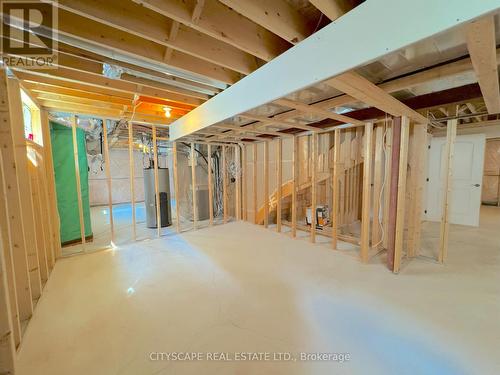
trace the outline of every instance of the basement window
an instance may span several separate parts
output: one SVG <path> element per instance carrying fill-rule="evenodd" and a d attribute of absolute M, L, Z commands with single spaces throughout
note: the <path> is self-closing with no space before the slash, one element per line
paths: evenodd
<path fill-rule="evenodd" d="M 41 124 L 40 111 L 38 107 L 28 95 L 21 89 L 21 94 L 22 108 L 24 127 L 25 139 L 32 141 L 42 146 L 43 146 L 43 141 L 41 128 Z"/>

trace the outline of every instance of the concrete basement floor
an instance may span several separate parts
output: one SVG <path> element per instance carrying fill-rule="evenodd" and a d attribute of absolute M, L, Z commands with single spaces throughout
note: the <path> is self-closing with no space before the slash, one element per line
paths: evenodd
<path fill-rule="evenodd" d="M 481 228 L 452 227 L 449 262 L 444 266 L 420 259 L 409 262 L 398 275 L 391 274 L 377 259 L 365 266 L 354 257 L 331 250 L 324 244 L 311 244 L 305 239 L 294 240 L 285 235 L 243 222 L 236 222 L 158 239 L 139 242 L 115 249 L 59 260 L 25 334 L 18 361 L 19 375 L 53 375 L 240 374 L 500 374 L 500 314 L 500 207 L 483 207 Z M 150 352 L 333 352 L 350 353 L 350 360 L 345 363 L 317 361 L 151 361 Z M 435 238 L 432 228 L 424 240 Z"/>

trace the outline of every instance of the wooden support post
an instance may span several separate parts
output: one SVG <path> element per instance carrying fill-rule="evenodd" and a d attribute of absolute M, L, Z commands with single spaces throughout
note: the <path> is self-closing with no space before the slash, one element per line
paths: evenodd
<path fill-rule="evenodd" d="M 8 90 L 11 119 L 11 132 L 14 145 L 14 157 L 19 168 L 16 172 L 19 189 L 21 213 L 27 255 L 28 257 L 28 265 L 31 287 L 32 299 L 38 299 L 41 295 L 42 286 L 41 283 L 39 259 L 39 253 L 45 252 L 45 248 L 44 235 L 41 222 L 35 224 L 34 215 L 34 205 L 32 197 L 32 191 L 28 169 L 28 163 L 32 163 L 27 159 L 27 151 L 23 119 L 23 108 L 19 83 L 17 79 L 8 79 Z M 37 243 L 36 234 L 37 228 L 40 232 L 40 242 Z M 35 152 L 33 152 L 34 159 L 36 159 Z"/>
<path fill-rule="evenodd" d="M 31 197 L 23 197 L 23 199 L 29 199 L 32 203 L 32 210 L 31 215 L 34 222 L 38 224 L 33 227 L 34 239 L 38 253 L 36 266 L 39 271 L 39 276 L 42 284 L 38 285 L 38 277 L 31 272 L 34 270 L 30 270 L 30 279 L 32 286 L 32 297 L 35 299 L 41 297 L 41 289 L 43 285 L 48 279 L 49 271 L 47 259 L 47 251 L 45 239 L 46 230 L 44 227 L 46 218 L 43 217 L 41 207 L 43 202 L 40 196 L 40 190 L 38 178 L 38 167 L 33 165 L 29 161 L 27 168 L 31 176 L 29 183 L 31 193 Z M 37 285 L 33 285 L 35 280 Z"/>
<path fill-rule="evenodd" d="M 340 143 L 341 129 L 335 129 L 334 142 L 333 174 L 332 183 L 333 193 L 332 218 L 332 247 L 337 250 L 338 242 L 338 226 L 339 204 L 339 188 L 340 156 Z"/>
<path fill-rule="evenodd" d="M 86 242 L 85 235 L 85 228 L 83 206 L 81 188 L 81 182 L 79 166 L 78 152 L 77 131 L 76 116 L 73 115 L 71 119 L 72 127 L 73 144 L 75 173 L 76 185 L 77 197 L 78 201 L 79 217 L 81 238 L 82 242 L 82 246 L 84 247 Z"/>
<path fill-rule="evenodd" d="M 60 227 L 60 221 L 57 204 L 57 200 L 55 186 L 55 178 L 52 153 L 50 130 L 47 111 L 43 109 L 40 110 L 41 124 L 44 148 L 44 163 L 46 172 L 47 188 L 49 197 L 50 213 L 52 224 L 52 233 L 54 249 L 53 250 L 53 257 L 54 261 L 61 256 Z"/>
<path fill-rule="evenodd" d="M 254 144 L 253 147 L 253 198 L 252 196 L 253 202 L 254 222 L 254 224 L 258 224 L 257 217 L 257 144 Z"/>
<path fill-rule="evenodd" d="M 391 165 L 391 169 L 389 191 L 389 202 L 388 225 L 387 248 L 387 262 L 388 268 L 394 272 L 395 258 L 396 223 L 397 219 L 398 193 L 399 168 L 400 158 L 401 136 L 402 121 L 400 116 L 393 119 L 392 128 L 392 142 Z"/>
<path fill-rule="evenodd" d="M 282 139 L 278 137 L 277 144 L 276 167 L 277 191 L 276 200 L 277 198 L 276 213 L 277 217 L 276 221 L 277 225 L 277 232 L 281 232 L 282 220 L 281 221 L 282 201 L 281 203 L 282 197 Z"/>
<path fill-rule="evenodd" d="M 112 189 L 112 185 L 110 165 L 110 160 L 108 139 L 107 130 L 106 119 L 102 119 L 103 125 L 102 124 L 103 144 L 104 151 L 105 169 L 106 176 L 108 195 L 108 200 L 109 216 L 111 235 L 111 241 L 114 245 L 115 239 L 114 229 L 113 210 Z"/>
<path fill-rule="evenodd" d="M 420 248 L 420 242 L 422 215 L 422 203 L 425 175 L 424 169 L 427 150 L 427 124 L 416 124 L 413 126 L 412 159 L 412 164 L 410 168 L 412 180 L 411 181 L 411 194 L 412 198 L 410 203 L 411 205 L 409 223 L 409 229 L 407 245 L 408 247 L 408 257 L 416 257 Z"/>
<path fill-rule="evenodd" d="M 400 269 L 403 248 L 403 244 L 405 220 L 406 185 L 408 153 L 409 131 L 410 124 L 408 117 L 403 117 L 401 127 L 400 156 L 399 162 L 398 181 L 397 203 L 396 222 L 395 236 L 394 255 L 394 267 L 393 272 L 398 273 Z"/>
<path fill-rule="evenodd" d="M 1 168 L 3 175 L 4 206 L 5 210 L 1 213 L 0 222 L 2 228 L 7 228 L 9 246 L 8 250 L 12 257 L 13 271 L 17 296 L 19 315 L 19 320 L 22 321 L 30 318 L 33 311 L 33 307 L 31 295 L 31 288 L 28 267 L 28 261 L 24 234 L 24 230 L 21 211 L 19 182 L 17 172 L 22 167 L 16 160 L 14 142 L 12 132 L 12 117 L 10 112 L 9 99 L 7 88 L 6 69 L 0 69 L 0 151 L 2 154 L 2 163 Z M 22 112 L 15 115 L 22 118 Z"/>
<path fill-rule="evenodd" d="M 180 206 L 179 192 L 178 169 L 178 159 L 177 146 L 177 142 L 173 142 L 173 169 L 174 185 L 174 189 L 176 205 L 176 229 L 179 234 L 180 232 Z M 211 186 L 209 181 L 209 199 L 211 198 L 210 190 Z M 209 158 L 210 156 L 210 144 L 209 147 Z M 210 173 L 209 175 L 209 180 L 210 182 Z M 209 161 L 210 164 L 210 158 Z"/>
<path fill-rule="evenodd" d="M 235 202 L 235 210 L 236 220 L 241 220 L 241 175 L 237 173 L 236 180 Z M 240 146 L 236 144 L 235 149 L 235 161 L 237 168 L 237 170 L 243 170 L 241 169 L 240 154 Z"/>
<path fill-rule="evenodd" d="M 226 146 L 222 146 L 222 166 L 221 171 L 223 178 L 223 222 L 224 224 L 228 222 L 229 209 L 228 204 L 228 183 L 227 179 L 226 160 Z"/>
<path fill-rule="evenodd" d="M 312 169 L 311 174 L 311 218 L 310 239 L 312 243 L 315 243 L 316 235 L 316 226 L 317 222 L 316 217 L 317 195 L 317 170 L 318 148 L 318 133 L 311 134 L 312 139 L 311 140 L 312 144 L 311 157 L 312 161 L 311 166 Z"/>
<path fill-rule="evenodd" d="M 384 210 L 383 221 L 384 229 L 383 244 L 383 248 L 388 249 L 389 227 L 389 210 L 391 198 L 391 171 L 392 149 L 392 125 L 388 122 L 386 122 L 385 131 L 385 164 L 384 168 L 385 172 L 384 177 L 385 181 L 384 198 Z"/>
<path fill-rule="evenodd" d="M 9 290 L 7 280 L 6 264 L 3 255 L 4 251 L 3 246 L 3 241 L 0 234 L 0 339 L 0 374 L 15 374 L 15 345 L 10 303 L 9 296 Z"/>
<path fill-rule="evenodd" d="M 373 123 L 366 123 L 365 127 L 364 142 L 365 140 L 364 149 L 363 172 L 363 185 L 362 208 L 361 231 L 361 260 L 364 262 L 368 262 L 370 243 L 370 219 L 371 197 L 372 158 L 372 151 L 371 149 L 372 143 Z"/>
<path fill-rule="evenodd" d="M 213 226 L 213 184 L 212 157 L 212 152 L 211 145 L 209 144 L 207 145 L 208 151 L 208 181 L 209 209 L 209 225 Z"/>
<path fill-rule="evenodd" d="M 7 190 L 3 170 L 5 164 L 2 161 L 2 154 L 0 151 L 0 230 L 1 242 L 0 244 L 2 252 L 0 255 L 4 259 L 6 280 L 10 306 L 10 312 L 12 320 L 12 326 L 15 345 L 17 348 L 21 341 L 21 328 L 19 319 L 18 298 L 17 300 L 16 282 L 15 267 L 11 250 L 11 237 L 9 231 L 9 227 L 7 213 Z"/>
<path fill-rule="evenodd" d="M 247 172 L 247 149 L 243 144 L 241 147 L 241 170 L 242 192 L 242 220 L 247 221 L 248 219 L 248 210 L 247 206 L 248 202 L 247 201 L 248 197 L 247 180 L 248 173 Z"/>
<path fill-rule="evenodd" d="M 154 178 L 155 198 L 156 215 L 157 235 L 158 239 L 161 235 L 161 218 L 160 207 L 159 188 L 159 184 L 158 163 L 159 161 L 157 145 L 157 131 L 156 126 L 153 125 L 152 128 L 153 156 Z"/>
<path fill-rule="evenodd" d="M 298 163 L 298 138 L 295 134 L 293 138 L 292 161 L 292 186 L 291 209 L 291 214 L 292 222 L 291 233 L 293 238 L 296 238 L 297 220 L 297 195 Z"/>
<path fill-rule="evenodd" d="M 264 143 L 264 227 L 267 228 L 269 220 L 269 144 L 266 140 Z"/>
<path fill-rule="evenodd" d="M 196 165 L 195 144 L 191 143 L 190 153 L 191 163 L 191 171 L 192 193 L 192 201 L 193 223 L 193 229 L 197 229 L 197 225 L 198 215 L 197 210 L 196 187 Z"/>
<path fill-rule="evenodd" d="M 136 227 L 135 192 L 135 167 L 133 151 L 133 123 L 129 121 L 128 126 L 128 140 L 129 162 L 129 172 L 131 200 L 132 216 L 132 231 L 133 237 L 132 237 L 135 242 L 136 238 Z"/>
<path fill-rule="evenodd" d="M 454 147 L 456 137 L 457 123 L 457 119 L 449 120 L 447 124 L 447 139 L 445 153 L 444 167 L 442 170 L 447 172 L 445 177 L 443 190 L 444 190 L 442 214 L 440 232 L 439 251 L 438 260 L 440 263 L 444 263 L 447 257 L 449 236 L 449 210 L 453 176 L 453 169 Z"/>
<path fill-rule="evenodd" d="M 383 151 L 383 143 L 384 129 L 383 125 L 378 125 L 375 129 L 375 146 L 374 169 L 373 192 L 373 209 L 372 240 L 372 246 L 374 247 L 380 245 L 381 237 L 380 215 L 381 203 L 381 197 L 383 181 L 383 165 L 382 161 Z"/>

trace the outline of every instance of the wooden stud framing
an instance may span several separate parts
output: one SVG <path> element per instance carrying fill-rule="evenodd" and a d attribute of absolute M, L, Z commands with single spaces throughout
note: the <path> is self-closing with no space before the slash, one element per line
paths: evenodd
<path fill-rule="evenodd" d="M 457 119 L 449 120 L 447 124 L 447 139 L 446 141 L 444 166 L 443 170 L 447 172 L 444 183 L 444 190 L 442 214 L 440 232 L 439 251 L 438 260 L 440 263 L 444 263 L 447 257 L 449 236 L 449 208 L 450 204 L 453 173 L 454 143 L 455 144 L 457 125 Z"/>
<path fill-rule="evenodd" d="M 405 220 L 406 183 L 407 173 L 408 150 L 409 132 L 410 123 L 408 117 L 403 117 L 401 124 L 400 156 L 399 162 L 398 183 L 397 203 L 396 222 L 395 234 L 394 257 L 394 265 L 393 272 L 398 273 L 400 269 L 403 249 L 404 230 Z"/>
<path fill-rule="evenodd" d="M 384 128 L 382 124 L 375 127 L 375 146 L 374 169 L 373 192 L 373 213 L 372 236 L 372 247 L 378 246 L 382 237 L 380 224 L 381 222 L 379 212 L 380 214 L 381 202 L 381 193 L 383 182 L 383 165 L 382 161 L 383 151 L 383 144 Z"/>
<path fill-rule="evenodd" d="M 269 221 L 269 143 L 264 141 L 264 227 L 267 228 Z"/>
<path fill-rule="evenodd" d="M 236 178 L 236 182 L 235 203 L 235 208 L 236 220 L 241 220 L 241 175 L 237 175 Z M 242 170 L 241 163 L 241 150 L 239 145 L 235 145 L 235 161 L 238 168 L 236 169 Z"/>
<path fill-rule="evenodd" d="M 30 318 L 33 311 L 33 304 L 31 296 L 31 287 L 29 277 L 28 264 L 21 211 L 19 191 L 19 184 L 17 176 L 17 171 L 19 167 L 14 156 L 15 152 L 14 144 L 11 130 L 12 124 L 7 87 L 6 69 L 0 69 L 0 151 L 2 155 L 3 189 L 4 193 L 4 212 L 2 212 L 1 223 L 1 228 L 7 228 L 9 248 L 6 250 L 12 255 L 12 268 L 14 279 L 15 291 L 17 295 L 17 302 L 19 313 L 19 320 L 22 321 Z"/>
<path fill-rule="evenodd" d="M 258 224 L 257 219 L 257 144 L 254 144 L 253 147 L 253 197 L 252 195 L 253 202 L 254 224 Z"/>
<path fill-rule="evenodd" d="M 392 124 L 386 121 L 385 132 L 386 133 L 385 140 L 385 165 L 384 167 L 385 173 L 384 206 L 383 224 L 384 228 L 383 243 L 383 248 L 388 249 L 389 227 L 389 214 L 391 187 L 390 188 L 391 174 L 392 145 Z"/>
<path fill-rule="evenodd" d="M 247 198 L 248 200 L 247 177 L 248 176 L 247 169 L 247 149 L 243 144 L 241 147 L 241 170 L 242 192 L 242 220 L 247 221 L 248 219 L 248 209 L 247 204 L 248 206 Z"/>
<path fill-rule="evenodd" d="M 2 246 L 2 253 L 0 256 L 4 258 L 6 282 L 8 287 L 9 294 L 12 323 L 14 339 L 16 347 L 21 343 L 21 329 L 19 317 L 18 301 L 17 297 L 15 267 L 11 250 L 11 242 L 7 212 L 7 190 L 3 170 L 2 153 L 0 152 L 0 174 L 0 234 L 2 242 L 0 246 Z"/>
<path fill-rule="evenodd" d="M 291 212 L 292 222 L 291 233 L 293 238 L 296 238 L 297 222 L 297 196 L 298 174 L 298 136 L 294 136 L 293 140 L 292 161 L 292 187 L 291 208 Z"/>
<path fill-rule="evenodd" d="M 180 232 L 180 206 L 179 192 L 178 169 L 178 159 L 177 146 L 177 142 L 173 142 L 173 167 L 174 185 L 174 189 L 176 204 L 176 229 L 179 234 Z M 211 198 L 210 190 L 211 186 L 209 181 L 209 199 Z M 210 182 L 210 173 L 209 175 L 209 180 Z M 210 144 L 208 149 L 210 150 Z"/>
<path fill-rule="evenodd" d="M 315 244 L 316 238 L 316 217 L 317 195 L 317 170 L 318 148 L 318 135 L 315 133 L 311 135 L 312 151 L 311 156 L 312 160 L 311 167 L 312 171 L 311 172 L 311 217 L 310 238 L 311 242 Z"/>
<path fill-rule="evenodd" d="M 5 374 L 14 374 L 15 358 L 15 343 L 10 304 L 9 295 L 9 290 L 7 282 L 7 272 L 6 270 L 7 266 L 3 255 L 4 251 L 2 238 L 0 232 L 0 338 L 1 336 L 0 345 L 0 373 Z"/>
<path fill-rule="evenodd" d="M 132 233 L 134 242 L 136 239 L 136 225 L 135 202 L 135 167 L 133 151 L 133 124 L 130 120 L 128 123 L 128 140 L 129 162 L 129 172 L 131 198 L 132 216 Z M 153 125 L 153 135 L 155 131 L 155 127 Z"/>
<path fill-rule="evenodd" d="M 332 219 L 332 247 L 337 250 L 338 234 L 338 224 L 339 202 L 339 183 L 340 161 L 340 142 L 341 130 L 336 128 L 334 138 L 334 147 L 333 170 L 332 184 L 333 192 Z"/>
<path fill-rule="evenodd" d="M 228 183 L 227 179 L 226 162 L 226 146 L 222 146 L 222 166 L 221 171 L 223 178 L 223 223 L 227 223 L 228 221 L 229 210 L 228 203 Z"/>
<path fill-rule="evenodd" d="M 28 267 L 31 287 L 32 299 L 38 299 L 41 295 L 42 286 L 41 283 L 39 253 L 45 253 L 45 243 L 43 227 L 45 223 L 36 223 L 34 216 L 34 206 L 32 191 L 28 169 L 28 165 L 30 162 L 27 157 L 27 150 L 23 122 L 21 93 L 19 83 L 16 79 L 8 79 L 8 85 L 9 103 L 11 114 L 11 131 L 14 148 L 14 157 L 19 168 L 16 172 L 19 189 L 21 216 L 23 224 L 25 243 L 28 260 Z M 35 159 L 37 158 L 35 150 L 32 151 Z M 40 237 L 38 242 L 36 233 Z"/>
<path fill-rule="evenodd" d="M 281 228 L 282 220 L 281 216 L 282 206 L 282 148 L 282 140 L 278 138 L 277 143 L 276 168 L 277 192 L 276 198 L 277 200 L 276 211 L 276 219 L 277 227 L 276 225 L 277 232 L 281 232 Z"/>
<path fill-rule="evenodd" d="M 365 127 L 364 142 L 365 140 L 364 149 L 363 174 L 363 185 L 362 208 L 361 235 L 361 260 L 364 262 L 368 262 L 370 243 L 370 219 L 371 197 L 371 187 L 372 165 L 372 154 L 371 149 L 372 143 L 373 123 L 366 123 Z"/>
<path fill-rule="evenodd" d="M 109 215 L 111 235 L 111 242 L 114 243 L 115 241 L 114 225 L 113 214 L 112 186 L 111 174 L 110 165 L 110 160 L 108 139 L 107 130 L 106 119 L 102 119 L 103 123 L 102 128 L 103 138 L 103 142 L 105 165 L 105 169 L 107 185 L 108 193 L 108 201 Z"/>
<path fill-rule="evenodd" d="M 154 170 L 154 176 L 155 198 L 156 216 L 157 234 L 158 239 L 161 235 L 161 218 L 160 207 L 159 188 L 159 184 L 158 163 L 159 161 L 157 145 L 157 135 L 156 126 L 153 125 L 152 129 L 153 155 L 154 165 L 153 164 Z"/>
<path fill-rule="evenodd" d="M 193 223 L 193 229 L 196 229 L 197 227 L 198 214 L 197 210 L 196 187 L 196 165 L 195 144 L 191 143 L 190 147 L 191 169 L 191 174 L 192 196 L 192 201 Z"/>
<path fill-rule="evenodd" d="M 209 206 L 209 225 L 213 225 L 213 180 L 212 159 L 212 149 L 210 144 L 207 145 L 208 159 L 208 184 Z"/>
<path fill-rule="evenodd" d="M 55 186 L 54 168 L 53 163 L 51 139 L 48 118 L 48 114 L 46 110 L 42 109 L 40 112 L 41 127 L 43 139 L 44 161 L 46 176 L 48 197 L 48 203 L 50 207 L 49 214 L 52 223 L 53 253 L 52 258 L 54 263 L 56 259 L 61 256 L 60 229 L 60 222 L 57 204 L 57 200 Z"/>
<path fill-rule="evenodd" d="M 78 154 L 77 131 L 76 116 L 72 116 L 71 120 L 72 126 L 73 148 L 75 172 L 76 186 L 77 195 L 79 212 L 80 230 L 82 245 L 84 248 L 86 243 L 85 236 L 85 228 L 83 206 L 81 188 L 81 183 L 79 165 Z"/>

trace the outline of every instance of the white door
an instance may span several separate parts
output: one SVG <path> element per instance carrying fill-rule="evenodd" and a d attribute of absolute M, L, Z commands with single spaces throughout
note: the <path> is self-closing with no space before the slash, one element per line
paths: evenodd
<path fill-rule="evenodd" d="M 455 224 L 474 226 L 479 226 L 479 220 L 481 200 L 481 186 L 483 173 L 485 145 L 485 134 L 467 135 L 457 136 L 454 148 L 453 169 L 453 174 L 450 205 L 450 223 Z M 446 137 L 436 137 L 431 140 L 429 156 L 427 192 L 426 219 L 430 221 L 440 221 L 442 216 L 445 171 L 444 170 Z"/>

